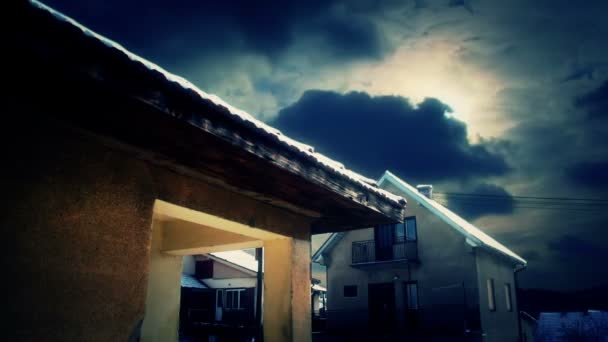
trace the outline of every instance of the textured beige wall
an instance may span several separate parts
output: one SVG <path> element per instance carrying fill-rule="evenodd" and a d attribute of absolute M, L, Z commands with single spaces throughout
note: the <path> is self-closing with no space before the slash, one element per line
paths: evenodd
<path fill-rule="evenodd" d="M 145 316 L 142 329 L 141 342 L 168 342 L 177 341 L 178 336 L 180 298 L 180 288 L 182 268 L 182 257 L 167 254 L 162 252 L 163 231 L 165 228 L 165 222 L 153 220 L 150 253 L 149 273 L 147 286 Z"/>
<path fill-rule="evenodd" d="M 263 309 L 264 329 L 264 340 L 268 342 L 295 341 L 311 342 L 311 319 L 310 262 L 310 234 L 301 234 L 295 238 L 264 241 L 264 248 L 265 267 L 264 276 L 264 305 Z"/>

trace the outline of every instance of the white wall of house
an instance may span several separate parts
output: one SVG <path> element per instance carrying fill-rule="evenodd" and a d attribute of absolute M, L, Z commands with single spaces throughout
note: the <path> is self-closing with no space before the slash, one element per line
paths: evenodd
<path fill-rule="evenodd" d="M 484 341 L 516 341 L 518 337 L 518 312 L 514 282 L 514 267 L 506 262 L 504 258 L 488 251 L 482 250 L 477 250 L 477 262 L 476 264 L 479 276 L 478 279 L 480 291 L 480 309 L 482 324 L 485 334 Z M 494 311 L 489 307 L 488 284 L 488 279 L 492 279 L 494 291 Z M 507 284 L 510 288 L 510 311 L 507 302 L 507 294 L 505 288 Z"/>

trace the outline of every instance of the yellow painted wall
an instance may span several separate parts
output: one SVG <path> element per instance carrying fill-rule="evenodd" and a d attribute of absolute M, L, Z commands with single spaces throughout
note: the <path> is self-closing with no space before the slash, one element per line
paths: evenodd
<path fill-rule="evenodd" d="M 265 261 L 263 310 L 264 330 L 264 338 L 266 342 L 294 341 L 311 342 L 311 319 L 310 264 L 310 235 L 302 234 L 297 238 L 270 240 L 264 242 L 264 255 Z"/>
<path fill-rule="evenodd" d="M 182 257 L 167 254 L 162 252 L 163 231 L 166 223 L 154 219 L 152 227 L 152 237 L 150 251 L 150 257 L 149 272 L 146 298 L 145 317 L 142 328 L 141 342 L 168 342 L 177 341 L 178 335 L 180 299 L 182 264 Z"/>

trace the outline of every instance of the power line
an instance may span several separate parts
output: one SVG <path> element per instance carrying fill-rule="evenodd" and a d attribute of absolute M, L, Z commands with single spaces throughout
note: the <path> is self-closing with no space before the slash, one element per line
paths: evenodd
<path fill-rule="evenodd" d="M 600 202 L 569 202 L 549 200 L 538 200 L 520 199 L 516 199 L 509 197 L 505 196 L 502 198 L 490 198 L 458 197 L 442 196 L 441 200 L 456 201 L 462 203 L 466 203 L 470 202 L 477 203 L 493 203 L 497 204 L 508 203 L 524 204 L 529 205 L 544 205 L 567 206 L 592 207 L 604 207 L 608 206 L 608 203 Z"/>
<path fill-rule="evenodd" d="M 597 213 L 604 209 L 599 207 L 591 208 L 571 207 L 573 206 L 565 207 L 548 206 L 536 205 L 537 206 L 531 205 L 527 205 L 515 204 L 511 207 L 514 209 L 531 209 L 552 210 L 567 211 L 588 212 L 592 212 Z M 480 202 L 478 203 L 472 203 L 468 202 L 470 203 L 465 203 L 465 205 L 478 207 L 487 208 L 493 204 Z M 439 203 L 447 207 L 449 205 L 444 201 L 436 201 Z"/>
<path fill-rule="evenodd" d="M 566 201 L 575 201 L 598 202 L 604 202 L 608 203 L 608 199 L 588 198 L 559 197 L 551 197 L 529 196 L 510 196 L 502 195 L 480 194 L 471 193 L 449 192 L 434 192 L 433 194 L 449 196 L 477 197 L 500 198 L 530 199 L 537 200 L 543 200 Z"/>

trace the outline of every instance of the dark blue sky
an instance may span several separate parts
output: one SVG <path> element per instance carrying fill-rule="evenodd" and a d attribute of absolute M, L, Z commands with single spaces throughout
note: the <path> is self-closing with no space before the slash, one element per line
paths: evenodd
<path fill-rule="evenodd" d="M 575 200 L 540 205 L 516 196 L 583 198 L 608 198 L 608 21 L 604 20 L 608 2 L 467 0 L 461 3 L 447 0 L 386 1 L 346 0 L 312 1 L 134 1 L 100 0 L 81 1 L 49 0 L 45 3 L 172 72 L 182 75 L 204 90 L 217 95 L 300 140 L 315 146 L 317 150 L 374 179 L 387 168 L 410 183 L 433 183 L 437 192 L 472 193 L 490 197 L 443 196 L 442 201 L 529 260 L 530 268 L 523 274 L 522 287 L 579 288 L 608 284 L 608 268 L 597 266 L 608 248 L 608 214 L 601 202 L 583 205 Z"/>

